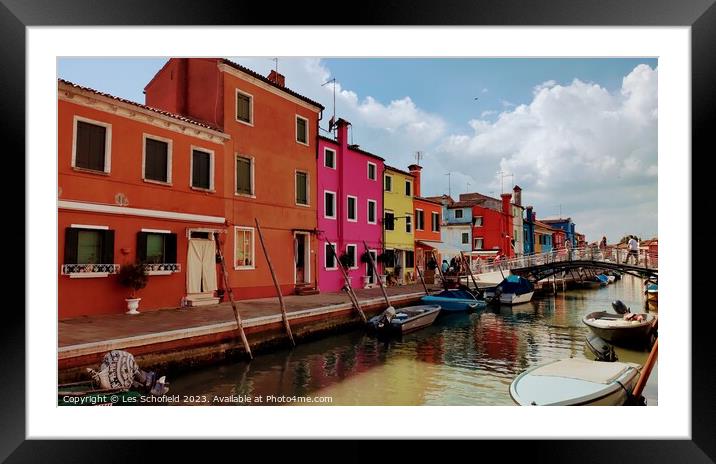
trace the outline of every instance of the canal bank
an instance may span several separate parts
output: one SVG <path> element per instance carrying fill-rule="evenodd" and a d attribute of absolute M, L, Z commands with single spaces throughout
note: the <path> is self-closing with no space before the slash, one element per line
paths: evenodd
<path fill-rule="evenodd" d="M 239 336 L 231 305 L 223 304 L 180 309 L 174 308 L 148 312 L 132 316 L 123 314 L 82 317 L 58 321 L 58 381 L 62 383 L 86 379 L 86 367 L 96 367 L 106 352 L 116 349 L 132 352 L 141 368 L 171 374 L 195 367 L 210 364 L 244 359 L 246 355 Z M 315 295 L 290 295 L 284 297 L 288 319 L 295 339 L 299 343 L 358 327 L 361 319 L 345 293 L 323 293 Z M 238 301 L 237 305 L 252 352 L 261 353 L 273 348 L 286 346 L 288 340 L 282 320 L 278 297 Z M 396 306 L 415 304 L 425 293 L 421 284 L 386 288 L 391 303 Z M 355 290 L 363 311 L 369 316 L 385 310 L 386 304 L 379 288 Z M 438 291 L 438 287 L 429 287 L 430 291 Z"/>

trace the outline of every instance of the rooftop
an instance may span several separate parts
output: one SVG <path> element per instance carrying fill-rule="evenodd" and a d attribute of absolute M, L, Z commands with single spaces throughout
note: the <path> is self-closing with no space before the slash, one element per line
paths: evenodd
<path fill-rule="evenodd" d="M 386 164 L 385 167 L 388 170 L 390 170 L 403 174 L 407 176 L 414 177 L 412 173 L 390 166 Z"/>
<path fill-rule="evenodd" d="M 363 154 L 367 156 L 375 158 L 382 161 L 386 161 L 383 157 L 379 156 L 357 147 L 349 145 L 348 148 L 353 151 Z M 319 135 L 319 139 L 338 145 L 338 141 L 330 137 L 322 136 L 324 135 Z"/>

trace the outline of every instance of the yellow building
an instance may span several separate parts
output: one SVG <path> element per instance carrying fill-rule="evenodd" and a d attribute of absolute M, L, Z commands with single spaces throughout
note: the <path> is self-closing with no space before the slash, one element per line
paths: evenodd
<path fill-rule="evenodd" d="M 384 175 L 384 186 L 383 201 L 384 207 L 383 238 L 384 248 L 387 258 L 384 262 L 385 273 L 394 273 L 397 266 L 401 269 L 398 275 L 399 282 L 407 283 L 415 280 L 414 259 L 414 220 L 413 213 L 414 179 L 412 174 L 386 165 Z"/>

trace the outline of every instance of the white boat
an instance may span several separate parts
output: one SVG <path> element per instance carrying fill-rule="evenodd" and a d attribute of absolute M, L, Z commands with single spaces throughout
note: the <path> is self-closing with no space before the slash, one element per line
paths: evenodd
<path fill-rule="evenodd" d="M 579 358 L 568 358 L 532 367 L 521 374 L 510 384 L 510 394 L 514 402 L 522 406 L 535 405 L 625 405 L 640 375 L 640 366 L 634 363 L 593 361 Z"/>
<path fill-rule="evenodd" d="M 485 289 L 484 296 L 486 301 L 497 302 L 504 304 L 513 305 L 530 302 L 534 294 L 534 286 L 526 279 L 516 275 L 508 275 L 497 287 Z"/>

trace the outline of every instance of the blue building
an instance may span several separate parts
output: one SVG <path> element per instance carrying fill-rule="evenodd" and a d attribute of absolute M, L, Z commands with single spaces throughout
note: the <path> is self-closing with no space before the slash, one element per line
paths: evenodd
<path fill-rule="evenodd" d="M 575 225 L 569 217 L 565 218 L 553 218 L 543 219 L 540 221 L 553 228 L 560 229 L 564 231 L 566 235 L 566 240 L 570 241 L 573 247 L 575 248 L 578 246 L 577 239 L 575 231 Z"/>

